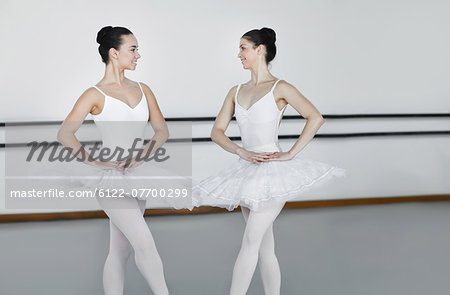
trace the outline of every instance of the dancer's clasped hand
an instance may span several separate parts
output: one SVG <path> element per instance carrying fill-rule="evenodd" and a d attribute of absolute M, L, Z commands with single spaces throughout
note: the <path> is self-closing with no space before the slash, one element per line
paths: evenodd
<path fill-rule="evenodd" d="M 253 163 L 257 164 L 261 162 L 265 162 L 269 161 L 271 156 L 274 153 L 259 153 L 246 150 L 242 148 L 239 148 L 236 153 L 243 159 Z"/>
<path fill-rule="evenodd" d="M 137 158 L 134 158 L 130 160 L 118 161 L 96 161 L 92 162 L 92 166 L 105 170 L 116 170 L 121 172 L 125 174 L 132 172 L 135 168 L 145 162 L 141 160 L 139 161 L 135 159 Z"/>
<path fill-rule="evenodd" d="M 124 174 L 126 174 L 132 172 L 135 168 L 144 163 L 144 161 L 142 160 L 136 160 L 136 158 L 132 158 L 131 160 L 123 161 L 118 162 L 118 164 L 117 169 L 123 173 Z"/>

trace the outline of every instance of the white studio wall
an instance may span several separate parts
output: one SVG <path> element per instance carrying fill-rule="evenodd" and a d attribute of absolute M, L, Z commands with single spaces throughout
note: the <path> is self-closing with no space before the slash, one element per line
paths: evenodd
<path fill-rule="evenodd" d="M 275 75 L 292 83 L 325 114 L 339 113 L 446 112 L 450 109 L 448 79 L 450 59 L 448 53 L 450 45 L 449 35 L 450 21 L 447 16 L 450 6 L 449 1 L 405 1 L 244 1 L 112 1 L 18 1 L 0 2 L 0 31 L 3 36 L 0 77 L 5 82 L 0 90 L 2 105 L 0 116 L 1 120 L 62 120 L 83 91 L 102 78 L 104 66 L 97 51 L 96 34 L 101 27 L 108 25 L 128 27 L 137 37 L 142 57 L 135 72 L 128 72 L 130 78 L 148 83 L 153 88 L 166 117 L 216 115 L 229 88 L 248 79 L 249 74 L 243 70 L 237 57 L 239 37 L 250 29 L 266 26 L 274 28 L 277 33 L 278 54 L 273 63 L 272 69 Z"/>

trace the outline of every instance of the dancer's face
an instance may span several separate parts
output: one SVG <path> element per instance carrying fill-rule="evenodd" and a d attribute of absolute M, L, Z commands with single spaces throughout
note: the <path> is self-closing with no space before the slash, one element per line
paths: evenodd
<path fill-rule="evenodd" d="M 256 66 L 261 60 L 261 57 L 265 57 L 263 55 L 264 46 L 262 45 L 256 47 L 255 48 L 253 43 L 245 38 L 241 38 L 240 40 L 238 58 L 240 59 L 244 69 L 249 69 Z"/>
<path fill-rule="evenodd" d="M 135 70 L 137 64 L 137 60 L 141 57 L 138 51 L 138 44 L 136 38 L 131 34 L 127 35 L 121 35 L 122 43 L 119 49 L 114 52 L 118 67 L 129 70 Z"/>

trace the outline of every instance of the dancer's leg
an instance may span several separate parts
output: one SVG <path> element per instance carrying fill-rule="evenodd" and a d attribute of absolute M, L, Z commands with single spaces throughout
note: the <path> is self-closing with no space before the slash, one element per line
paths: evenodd
<path fill-rule="evenodd" d="M 103 274 L 103 284 L 105 295 L 121 295 L 123 294 L 126 263 L 132 251 L 132 247 L 128 240 L 112 221 L 110 219 L 110 243 L 109 252 L 105 262 Z M 137 200 L 142 215 L 145 209 L 146 200 Z"/>
<path fill-rule="evenodd" d="M 273 223 L 269 228 L 264 235 L 259 251 L 259 267 L 261 275 L 265 293 L 267 295 L 279 295 L 281 286 L 281 274 L 279 264 L 275 252 L 274 238 L 273 231 Z M 249 208 L 241 207 L 242 212 L 246 221 L 247 221 L 250 212 Z"/>
<path fill-rule="evenodd" d="M 275 219 L 279 214 L 285 203 L 274 203 L 274 204 L 258 211 L 250 211 L 240 251 L 234 267 L 230 295 L 245 295 L 257 264 L 258 258 L 258 254 L 264 235 L 273 223 Z"/>
<path fill-rule="evenodd" d="M 123 198 L 98 198 L 99 203 L 112 222 L 123 235 L 124 235 L 131 245 L 135 253 L 135 259 L 137 267 L 146 280 L 155 295 L 169 294 L 165 281 L 162 262 L 158 253 L 152 236 L 143 216 L 137 199 L 129 197 Z M 114 209 L 116 208 L 127 208 L 125 209 Z M 111 293 L 114 294 L 122 294 L 120 293 Z"/>

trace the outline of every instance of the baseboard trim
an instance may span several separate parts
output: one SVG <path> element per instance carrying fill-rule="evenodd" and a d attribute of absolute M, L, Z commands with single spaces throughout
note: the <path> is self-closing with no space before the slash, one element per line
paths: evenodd
<path fill-rule="evenodd" d="M 423 196 L 415 196 L 371 198 L 345 199 L 306 201 L 287 202 L 284 209 L 316 208 L 321 207 L 350 206 L 388 204 L 397 203 L 424 202 L 450 201 L 450 195 L 427 195 Z M 56 220 L 84 219 L 95 218 L 107 218 L 106 214 L 102 211 L 83 211 L 81 212 L 29 213 L 19 214 L 0 214 L 0 223 L 11 222 L 45 221 Z M 186 209 L 179 210 L 173 209 L 146 209 L 144 216 L 184 215 L 220 213 L 230 212 L 224 208 L 208 207 L 200 207 L 190 211 Z M 241 209 L 237 208 L 233 211 L 238 211 Z"/>

